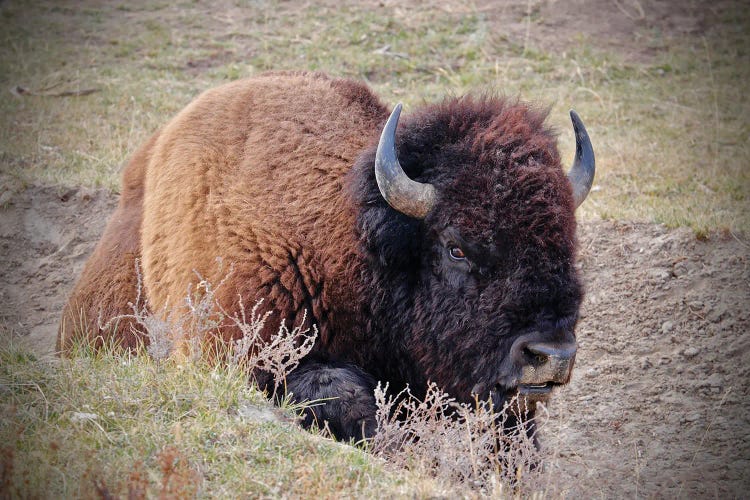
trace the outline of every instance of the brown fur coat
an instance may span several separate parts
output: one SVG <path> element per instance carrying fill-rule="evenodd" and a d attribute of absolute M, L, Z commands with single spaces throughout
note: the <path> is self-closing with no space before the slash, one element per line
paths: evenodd
<path fill-rule="evenodd" d="M 226 311 L 236 312 L 240 295 L 248 309 L 259 299 L 280 313 L 268 326 L 269 335 L 282 319 L 296 324 L 306 309 L 321 323 L 334 319 L 325 305 L 332 296 L 341 304 L 355 305 L 347 295 L 347 273 L 356 272 L 354 229 L 356 217 L 348 197 L 341 195 L 345 175 L 364 148 L 375 140 L 388 111 L 363 84 L 306 73 L 271 73 L 231 83 L 204 93 L 150 138 L 133 156 L 124 170 L 121 200 L 65 308 L 58 338 L 58 349 L 65 351 L 78 334 L 101 340 L 114 335 L 125 347 L 134 347 L 144 334 L 132 319 L 123 318 L 113 328 L 101 329 L 101 321 L 133 313 L 130 303 L 136 301 L 138 280 L 136 259 L 140 260 L 144 296 L 151 310 L 157 313 L 182 308 L 190 287 L 203 277 L 216 286 L 231 268 L 231 277 L 216 293 Z M 235 336 L 237 332 L 227 325 L 223 336 Z"/>

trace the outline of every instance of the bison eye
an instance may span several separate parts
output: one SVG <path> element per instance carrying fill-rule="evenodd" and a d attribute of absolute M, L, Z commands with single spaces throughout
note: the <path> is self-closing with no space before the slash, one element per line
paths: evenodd
<path fill-rule="evenodd" d="M 465 261 L 466 257 L 462 249 L 456 246 L 453 246 L 449 248 L 449 255 L 452 260 L 457 261 Z"/>

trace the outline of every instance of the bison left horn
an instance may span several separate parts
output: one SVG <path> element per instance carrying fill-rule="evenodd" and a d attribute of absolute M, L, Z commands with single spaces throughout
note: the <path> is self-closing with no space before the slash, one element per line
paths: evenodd
<path fill-rule="evenodd" d="M 377 183 L 382 196 L 392 208 L 413 218 L 423 219 L 434 205 L 436 194 L 434 186 L 428 183 L 420 183 L 409 178 L 401 167 L 396 154 L 395 134 L 402 106 L 399 102 L 392 112 L 382 131 L 377 149 L 375 163 L 375 174 Z"/>
<path fill-rule="evenodd" d="M 568 174 L 568 178 L 572 185 L 575 204 L 576 209 L 585 200 L 591 188 L 595 173 L 595 158 L 592 145 L 583 123 L 578 115 L 574 110 L 570 110 L 570 114 L 573 125 L 576 138 L 576 150 L 574 162 Z"/>

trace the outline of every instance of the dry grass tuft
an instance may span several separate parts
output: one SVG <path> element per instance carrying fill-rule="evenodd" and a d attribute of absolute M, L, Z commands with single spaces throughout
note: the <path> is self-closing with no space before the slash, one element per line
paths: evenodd
<path fill-rule="evenodd" d="M 239 364 L 250 371 L 260 370 L 271 374 L 274 381 L 274 395 L 279 388 L 286 389 L 286 376 L 297 367 L 302 359 L 313 349 L 317 336 L 317 327 L 303 329 L 306 319 L 306 310 L 298 326 L 293 327 L 290 331 L 283 320 L 276 335 L 268 342 L 262 342 L 260 335 L 270 311 L 262 316 L 257 316 L 257 309 L 262 303 L 262 299 L 253 307 L 249 324 L 244 311 L 244 307 L 240 298 L 241 317 L 233 316 L 232 320 L 243 333 L 243 337 L 237 340 L 233 346 L 231 357 L 232 362 Z"/>
<path fill-rule="evenodd" d="M 258 311 L 263 302 L 262 298 L 254 305 L 248 319 L 242 296 L 238 297 L 240 314 L 229 314 L 216 299 L 216 291 L 225 284 L 232 274 L 231 267 L 216 287 L 196 272 L 198 282 L 188 287 L 183 307 L 178 307 L 155 315 L 143 297 L 142 288 L 142 276 L 138 259 L 136 260 L 137 292 L 135 302 L 129 304 L 134 312 L 130 315 L 117 316 L 104 323 L 99 318 L 99 328 L 103 330 L 111 328 L 123 319 L 134 319 L 146 334 L 149 341 L 146 347 L 147 353 L 156 361 L 165 360 L 175 354 L 188 354 L 187 359 L 198 362 L 207 354 L 206 359 L 226 359 L 244 369 L 251 375 L 258 370 L 270 374 L 274 382 L 274 397 L 277 389 L 286 387 L 286 377 L 312 349 L 317 338 L 317 326 L 303 329 L 308 313 L 304 311 L 299 325 L 289 329 L 285 321 L 281 322 L 278 332 L 267 343 L 261 336 L 266 320 L 274 313 L 270 310 L 259 316 Z M 218 345 L 213 335 L 227 317 L 241 332 L 242 336 L 230 345 Z"/>
<path fill-rule="evenodd" d="M 400 466 L 438 477 L 450 483 L 467 487 L 481 494 L 496 497 L 504 493 L 528 491 L 540 463 L 540 455 L 535 445 L 529 422 L 522 420 L 517 424 L 510 424 L 510 416 L 520 414 L 517 401 L 509 402 L 499 414 L 490 404 L 478 402 L 473 406 L 459 403 L 431 383 L 423 400 L 413 397 L 408 388 L 396 395 L 387 395 L 387 388 L 379 385 L 375 393 L 378 410 L 378 432 L 371 445 L 372 452 Z"/>
<path fill-rule="evenodd" d="M 172 499 L 197 498 L 201 492 L 203 477 L 196 466 L 190 461 L 185 452 L 172 445 L 167 445 L 157 453 L 155 458 L 156 466 L 154 471 L 158 476 L 155 481 L 150 479 L 142 461 L 138 460 L 133 463 L 132 467 L 123 480 L 118 481 L 112 489 L 104 478 L 95 476 L 93 472 L 84 475 L 86 483 L 90 480 L 93 495 L 103 500 L 118 498 L 121 493 L 127 492 L 126 496 L 130 500 L 142 500 L 147 498 Z"/>
<path fill-rule="evenodd" d="M 202 478 L 201 474 L 191 466 L 188 459 L 174 446 L 167 446 L 158 453 L 157 458 L 162 477 L 160 484 L 161 487 L 160 498 L 189 498 L 194 497 L 198 493 Z"/>
<path fill-rule="evenodd" d="M 143 297 L 142 275 L 140 269 L 140 263 L 136 259 L 137 291 L 135 302 L 129 304 L 133 311 L 133 315 L 117 316 L 104 323 L 99 319 L 100 329 L 105 330 L 110 328 L 122 319 L 129 318 L 134 319 L 146 332 L 149 342 L 146 349 L 149 355 L 157 361 L 167 359 L 177 351 L 188 355 L 188 359 L 196 361 L 202 357 L 204 348 L 207 344 L 211 333 L 221 325 L 222 317 L 217 313 L 216 290 L 224 284 L 231 274 L 231 269 L 215 289 L 197 273 L 198 281 L 195 286 L 189 285 L 185 299 L 185 306 L 162 311 L 154 315 Z"/>

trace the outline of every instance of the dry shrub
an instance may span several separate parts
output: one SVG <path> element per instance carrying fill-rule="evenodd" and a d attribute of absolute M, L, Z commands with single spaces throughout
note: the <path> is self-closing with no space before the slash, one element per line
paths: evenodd
<path fill-rule="evenodd" d="M 450 483 L 468 486 L 484 495 L 502 494 L 504 489 L 509 488 L 518 491 L 519 487 L 527 485 L 536 471 L 540 456 L 535 445 L 529 422 L 511 423 L 509 416 L 519 414 L 518 401 L 512 400 L 498 414 L 490 404 L 477 401 L 473 406 L 458 402 L 431 383 L 423 400 L 413 396 L 408 388 L 395 395 L 387 395 L 387 386 L 379 385 L 375 392 L 377 411 L 378 431 L 371 444 L 372 452 L 385 458 L 392 463 L 435 476 Z"/>
<path fill-rule="evenodd" d="M 15 455 L 13 447 L 7 446 L 0 449 L 0 498 L 5 498 L 10 497 L 13 489 L 13 480 Z"/>
<path fill-rule="evenodd" d="M 299 325 L 290 330 L 282 320 L 278 333 L 265 343 L 261 338 L 260 334 L 264 327 L 265 322 L 271 313 L 270 311 L 261 316 L 256 313 L 263 301 L 259 300 L 252 309 L 250 321 L 247 321 L 244 306 L 240 297 L 240 316 L 233 316 L 231 319 L 244 335 L 234 342 L 231 358 L 232 362 L 243 365 L 251 369 L 258 369 L 271 374 L 275 383 L 275 388 L 286 388 L 286 376 L 296 368 L 300 362 L 313 349 L 317 336 L 317 326 L 303 329 L 307 313 L 305 310 Z"/>
<path fill-rule="evenodd" d="M 247 369 L 250 374 L 259 370 L 271 375 L 276 388 L 285 388 L 286 377 L 313 348 L 318 334 L 317 327 L 303 328 L 308 314 L 304 310 L 300 325 L 290 328 L 282 319 L 278 332 L 267 342 L 261 336 L 266 321 L 273 312 L 269 311 L 261 315 L 257 312 L 264 300 L 256 302 L 248 319 L 243 299 L 239 297 L 240 313 L 229 314 L 216 299 L 216 291 L 225 284 L 232 274 L 231 267 L 216 287 L 194 270 L 199 282 L 188 287 L 184 307 L 153 314 L 142 294 L 142 277 L 138 260 L 136 260 L 137 294 L 135 302 L 129 304 L 133 311 L 131 315 L 117 316 L 102 324 L 101 317 L 98 326 L 102 329 L 112 328 L 120 320 L 126 318 L 133 319 L 146 333 L 148 340 L 147 353 L 157 361 L 169 358 L 182 346 L 186 346 L 190 360 L 197 361 L 202 358 L 207 347 L 213 351 L 222 353 L 219 357 Z M 217 339 L 213 334 L 227 318 L 242 332 L 242 336 L 227 346 L 209 345 Z M 221 272 L 222 263 L 219 258 L 218 263 Z"/>
<path fill-rule="evenodd" d="M 138 500 L 146 498 L 149 484 L 147 473 L 144 469 L 143 461 L 138 460 L 133 465 L 132 469 L 127 477 L 127 498 L 130 500 Z"/>
<path fill-rule="evenodd" d="M 220 283 L 215 288 L 196 272 L 199 281 L 195 286 L 189 285 L 185 300 L 185 308 L 175 308 L 171 310 L 164 310 L 159 314 L 152 313 L 147 302 L 142 295 L 142 277 L 139 261 L 136 259 L 137 293 L 135 301 L 129 304 L 133 311 L 132 315 L 117 316 L 102 324 L 100 317 L 99 328 L 104 330 L 111 328 L 124 318 L 134 319 L 146 333 L 149 340 L 147 352 L 155 361 L 166 359 L 182 346 L 186 346 L 188 357 L 195 362 L 202 357 L 204 346 L 209 334 L 219 327 L 223 318 L 217 311 L 215 293 L 226 281 L 231 274 L 231 269 Z"/>
<path fill-rule="evenodd" d="M 202 477 L 200 473 L 191 467 L 187 458 L 182 455 L 178 449 L 173 446 L 167 446 L 158 454 L 157 458 L 162 476 L 161 479 L 159 497 L 161 499 L 170 499 L 191 498 L 195 497 L 198 492 Z"/>
<path fill-rule="evenodd" d="M 470 487 L 482 495 L 495 495 L 511 492 L 518 493 L 520 487 L 530 485 L 540 459 L 528 422 L 509 416 L 522 414 L 516 400 L 509 403 L 498 413 L 490 404 L 479 402 L 472 406 L 458 402 L 431 383 L 424 399 L 417 398 L 407 388 L 397 394 L 388 394 L 387 387 L 379 385 L 374 394 L 377 407 L 377 434 L 367 445 L 373 453 L 396 465 L 437 477 L 450 484 Z M 215 293 L 228 279 L 229 273 L 215 288 L 198 274 L 199 281 L 194 288 L 189 288 L 185 301 L 186 308 L 179 315 L 175 311 L 154 315 L 142 299 L 139 271 L 138 293 L 131 317 L 146 331 L 150 342 L 147 348 L 149 355 L 158 360 L 168 358 L 180 344 L 189 346 L 191 359 L 198 360 L 205 354 L 205 346 L 213 331 L 227 318 L 242 332 L 242 337 L 229 344 L 221 358 L 246 370 L 249 375 L 261 371 L 272 375 L 275 384 L 272 396 L 277 396 L 276 389 L 285 389 L 286 377 L 312 349 L 317 338 L 317 327 L 305 328 L 306 312 L 298 326 L 289 329 L 283 320 L 276 335 L 266 342 L 260 337 L 271 312 L 259 313 L 263 300 L 259 300 L 252 309 L 248 319 L 241 296 L 239 314 L 228 314 L 216 300 Z M 159 458 L 163 474 L 162 495 L 171 496 L 172 479 L 182 485 L 182 477 L 171 463 L 175 450 L 164 450 Z M 131 495 L 138 498 L 141 488 L 136 480 Z"/>
<path fill-rule="evenodd" d="M 151 482 L 141 460 L 135 461 L 124 482 L 118 481 L 115 489 L 111 489 L 102 477 L 91 478 L 92 472 L 88 470 L 82 479 L 86 482 L 90 480 L 93 488 L 89 497 L 95 497 L 105 500 L 117 498 L 127 498 L 131 500 L 140 500 L 148 498 L 157 498 L 164 500 L 191 498 L 196 498 L 200 492 L 203 479 L 201 474 L 190 462 L 187 456 L 174 446 L 166 446 L 156 454 L 155 459 L 159 474 L 155 482 Z"/>

